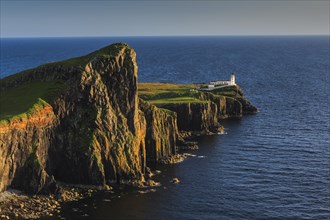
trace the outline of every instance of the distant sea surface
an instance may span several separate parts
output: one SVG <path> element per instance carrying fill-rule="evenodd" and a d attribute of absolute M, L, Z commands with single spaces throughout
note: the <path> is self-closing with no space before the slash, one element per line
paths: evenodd
<path fill-rule="evenodd" d="M 68 219 L 223 219 L 330 219 L 330 125 L 329 36 L 299 37 L 164 37 L 98 38 L 67 38 L 1 39 L 1 77 L 46 63 L 83 55 L 115 42 L 127 42 L 136 50 L 139 69 L 139 82 L 166 82 L 183 83 L 204 82 L 220 79 L 228 79 L 232 70 L 236 75 L 236 82 L 242 86 L 247 98 L 261 111 L 257 114 L 237 120 L 222 121 L 227 131 L 225 135 L 208 136 L 199 138 L 200 149 L 192 152 L 197 157 L 191 157 L 179 164 L 155 167 L 163 172 L 155 178 L 163 183 L 156 191 L 145 194 L 139 194 L 136 189 L 125 188 L 114 193 L 101 193 L 91 198 L 65 205 L 60 215 Z M 177 186 L 169 182 L 173 177 L 178 177 L 181 182 Z"/>

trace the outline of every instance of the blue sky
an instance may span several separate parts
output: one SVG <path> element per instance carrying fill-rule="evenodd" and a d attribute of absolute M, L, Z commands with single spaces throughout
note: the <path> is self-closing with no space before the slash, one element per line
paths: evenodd
<path fill-rule="evenodd" d="M 316 0 L 306 1 L 293 0 L 293 1 L 274 0 L 258 1 L 196 1 L 172 1 L 100 1 L 76 0 L 66 1 L 44 0 L 36 1 L 28 0 L 22 1 L 10 0 L 1 0 L 1 37 L 42 37 L 75 36 L 140 36 L 195 35 L 290 35 L 329 34 L 329 1 L 320 1 Z"/>

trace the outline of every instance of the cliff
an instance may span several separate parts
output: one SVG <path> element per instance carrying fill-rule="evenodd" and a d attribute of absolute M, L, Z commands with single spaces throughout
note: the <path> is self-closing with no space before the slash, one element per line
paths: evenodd
<path fill-rule="evenodd" d="M 54 134 L 54 127 L 56 123 L 56 118 L 54 113 L 52 107 L 41 100 L 30 109 L 30 114 L 14 118 L 7 123 L 0 123 L 0 191 L 4 190 L 8 185 L 12 185 L 12 187 L 30 192 L 34 192 L 38 193 L 42 192 L 46 193 L 50 191 L 55 192 L 57 187 L 53 177 L 48 174 L 45 170 L 48 151 L 48 146 Z"/>
<path fill-rule="evenodd" d="M 244 96 L 242 91 L 239 86 L 226 87 L 222 89 L 211 91 L 200 91 L 195 89 L 197 85 L 189 84 L 171 84 L 149 83 L 141 83 L 139 90 L 139 96 L 152 104 L 164 109 L 167 109 L 176 113 L 178 130 L 183 133 L 191 132 L 195 134 L 208 134 L 217 133 L 223 131 L 223 128 L 220 123 L 221 120 L 229 118 L 238 118 L 248 114 L 253 114 L 257 112 L 257 110 Z"/>
<path fill-rule="evenodd" d="M 114 183 L 143 183 L 148 162 L 158 162 L 175 156 L 179 147 L 190 145 L 182 138 L 186 132 L 195 132 L 201 134 L 217 133 L 222 130 L 220 120 L 232 117 L 240 117 L 246 113 L 256 113 L 256 108 L 244 98 L 243 93 L 235 87 L 236 95 L 232 96 L 195 91 L 195 85 L 165 84 L 137 84 L 137 68 L 135 51 L 125 43 L 118 43 L 101 49 L 85 56 L 48 64 L 10 76 L 0 80 L 1 90 L 0 103 L 2 107 L 0 113 L 0 192 L 10 186 L 31 193 L 55 193 L 60 191 L 57 182 L 105 186 Z"/>
<path fill-rule="evenodd" d="M 216 105 L 212 102 L 203 102 L 199 103 L 169 103 L 159 104 L 156 106 L 163 108 L 176 112 L 178 119 L 178 126 L 179 130 L 186 131 L 202 131 L 209 132 L 207 131 L 216 132 L 220 126 L 218 121 L 217 112 L 218 114 Z"/>
<path fill-rule="evenodd" d="M 16 121 L 12 118 L 1 121 L 0 128 L 0 153 L 1 157 L 0 166 L 1 192 L 9 185 L 30 193 L 48 192 L 56 190 L 55 184 L 56 180 L 73 183 L 103 185 L 113 182 L 129 182 L 142 180 L 146 164 L 145 136 L 146 132 L 146 124 L 143 113 L 139 110 L 137 92 L 137 69 L 135 52 L 125 44 L 115 44 L 87 56 L 44 66 L 0 80 L 2 91 L 17 89 L 27 83 L 45 83 L 57 80 L 66 85 L 64 90 L 47 94 L 47 101 L 44 108 L 31 113 L 28 117 L 21 117 Z"/>
<path fill-rule="evenodd" d="M 147 160 L 149 161 L 156 162 L 167 158 L 173 156 L 176 152 L 176 144 L 180 137 L 179 136 L 177 124 L 177 117 L 176 113 L 159 108 L 144 101 L 140 100 L 139 104 L 140 108 L 144 113 L 145 119 L 146 117 L 147 126 L 145 139 Z"/>
<path fill-rule="evenodd" d="M 143 178 L 146 157 L 144 140 L 145 132 L 145 121 L 138 107 L 137 89 L 137 76 L 136 53 L 125 44 L 118 44 L 109 49 L 109 54 L 93 57 L 86 65 L 84 69 L 72 83 L 69 89 L 63 97 L 53 102 L 55 113 L 61 122 L 55 129 L 55 137 L 50 147 L 47 169 L 58 179 L 66 182 L 99 185 L 108 184 L 115 181 L 120 182 L 139 180 Z M 110 54 L 115 49 L 116 53 Z"/>
<path fill-rule="evenodd" d="M 241 110 L 234 110 L 229 107 L 229 109 L 226 114 L 229 117 L 233 117 L 237 116 L 238 117 L 244 115 L 253 114 L 257 113 L 258 109 L 249 102 L 244 96 L 244 95 L 243 91 L 239 85 L 236 85 L 232 86 L 224 87 L 210 91 L 213 95 L 225 97 L 226 101 L 229 106 L 233 106 L 238 105 L 233 103 L 238 102 L 241 104 Z"/>

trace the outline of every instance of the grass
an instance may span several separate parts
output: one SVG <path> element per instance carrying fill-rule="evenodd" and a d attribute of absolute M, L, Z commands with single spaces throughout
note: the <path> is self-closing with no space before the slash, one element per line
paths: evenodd
<path fill-rule="evenodd" d="M 26 83 L 19 86 L 4 90 L 0 90 L 0 120 L 9 119 L 15 116 L 25 113 L 29 113 L 33 107 L 42 107 L 45 103 L 50 101 L 54 96 L 61 91 L 66 87 L 64 83 L 57 81 L 53 82 L 36 82 Z"/>
<path fill-rule="evenodd" d="M 114 44 L 110 46 L 105 47 L 84 56 L 73 58 L 62 61 L 51 63 L 45 65 L 61 65 L 69 67 L 70 66 L 83 66 L 87 64 L 93 57 L 101 56 L 108 57 L 115 56 L 120 53 L 120 51 L 123 49 L 122 45 L 126 45 L 123 47 L 130 49 L 130 47 L 126 44 L 120 43 L 118 44 Z"/>
<path fill-rule="evenodd" d="M 37 81 L 33 81 L 28 83 L 24 82 L 11 88 L 0 90 L 0 120 L 6 119 L 10 119 L 14 117 L 22 117 L 36 105 L 40 104 L 41 100 L 48 102 L 54 98 L 59 92 L 66 88 L 66 84 L 62 81 L 44 82 Z M 101 56 L 110 57 L 115 56 L 126 50 L 122 50 L 131 48 L 126 44 L 118 43 L 103 48 L 87 55 L 62 61 L 50 63 L 31 69 L 23 71 L 19 73 L 0 79 L 0 86 L 3 82 L 3 86 L 7 82 L 12 82 L 20 78 L 26 74 L 29 74 L 34 71 L 40 69 L 47 67 L 58 66 L 70 67 L 75 66 L 83 66 L 87 64 L 94 57 Z"/>
<path fill-rule="evenodd" d="M 217 88 L 209 92 L 212 92 L 213 94 L 226 96 L 235 97 L 239 94 L 238 93 L 239 87 L 237 86 L 225 86 L 227 87 L 223 87 Z"/>
<path fill-rule="evenodd" d="M 109 57 L 114 56 L 120 52 L 123 48 L 131 49 L 127 44 L 119 43 L 117 44 L 113 44 L 109 46 L 100 49 L 87 55 L 69 59 L 61 61 L 49 63 L 30 69 L 8 76 L 2 79 L 0 79 L 0 82 L 5 83 L 6 81 L 10 81 L 15 80 L 26 74 L 28 74 L 38 69 L 55 66 L 74 67 L 82 67 L 86 65 L 93 57 L 102 56 Z"/>
<path fill-rule="evenodd" d="M 168 114 L 172 116 L 175 116 L 176 113 L 168 109 L 164 108 L 161 108 L 159 107 L 157 108 Z"/>
<path fill-rule="evenodd" d="M 177 97 L 175 98 L 166 98 L 162 99 L 152 100 L 148 101 L 152 104 L 156 104 L 155 105 L 159 104 L 176 103 L 204 103 L 208 101 L 203 101 L 199 99 L 192 97 Z"/>
<path fill-rule="evenodd" d="M 217 95 L 230 96 L 236 96 L 239 88 L 239 86 L 237 85 L 225 86 L 220 85 L 216 86 L 212 90 L 208 90 L 206 91 Z M 204 89 L 209 87 L 205 84 L 201 84 L 200 87 L 200 88 Z"/>
<path fill-rule="evenodd" d="M 178 103 L 198 103 L 207 102 L 201 100 L 197 98 L 198 91 L 196 89 L 197 85 L 193 84 L 181 84 L 159 83 L 138 83 L 138 91 L 139 97 L 155 105 L 159 104 Z M 218 95 L 233 97 L 237 95 L 237 89 L 235 85 L 230 87 L 225 87 L 205 92 L 209 92 Z M 203 85 L 198 86 L 204 86 Z M 202 92 L 204 91 L 199 91 Z"/>
<path fill-rule="evenodd" d="M 139 91 L 145 92 L 166 91 L 174 91 L 172 90 L 179 91 L 186 91 L 191 89 L 195 89 L 196 86 L 193 84 L 183 84 L 165 83 L 160 83 L 157 82 L 153 83 L 139 83 Z"/>
<path fill-rule="evenodd" d="M 183 103 L 196 102 L 200 102 L 202 101 L 196 98 L 195 99 L 196 91 L 192 91 L 192 89 L 195 89 L 195 86 L 191 84 L 181 84 L 159 83 L 139 83 L 138 86 L 138 91 L 139 97 L 153 104 L 168 103 Z"/>

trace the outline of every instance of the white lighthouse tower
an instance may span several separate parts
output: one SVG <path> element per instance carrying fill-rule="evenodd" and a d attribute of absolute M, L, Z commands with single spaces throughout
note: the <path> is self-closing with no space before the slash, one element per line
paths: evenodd
<path fill-rule="evenodd" d="M 230 80 L 230 85 L 236 85 L 235 80 L 235 76 L 233 72 L 232 72 Z"/>

